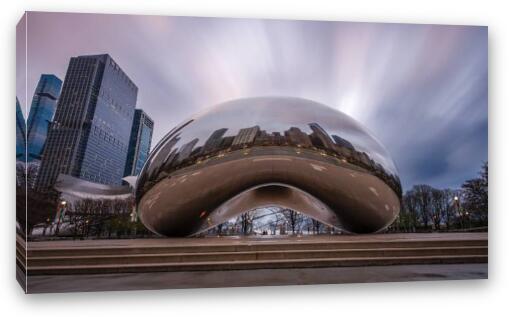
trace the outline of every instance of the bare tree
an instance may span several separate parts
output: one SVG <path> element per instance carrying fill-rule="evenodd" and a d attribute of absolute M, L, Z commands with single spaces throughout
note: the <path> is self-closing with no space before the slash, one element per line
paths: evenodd
<path fill-rule="evenodd" d="M 284 209 L 280 212 L 285 216 L 292 231 L 292 235 L 299 231 L 303 218 L 302 214 L 294 210 L 290 209 Z"/>
<path fill-rule="evenodd" d="M 446 211 L 448 203 L 444 199 L 444 191 L 439 189 L 431 188 L 431 220 L 436 231 L 440 230 L 440 226 L 442 222 L 442 218 Z"/>
<path fill-rule="evenodd" d="M 317 220 L 313 219 L 311 219 L 312 224 L 312 228 L 313 234 L 320 234 L 323 229 L 323 224 Z"/>
<path fill-rule="evenodd" d="M 419 219 L 416 200 L 415 193 L 412 191 L 408 191 L 403 198 L 402 220 L 405 221 L 403 225 L 408 231 L 412 232 L 416 231 L 419 224 L 418 217 Z"/>
<path fill-rule="evenodd" d="M 248 211 L 240 215 L 241 234 L 247 235 L 251 233 L 252 229 L 252 225 L 254 214 L 252 211 Z"/>
<path fill-rule="evenodd" d="M 431 197 L 432 187 L 428 185 L 414 185 L 413 190 L 415 197 L 416 206 L 424 229 L 427 231 L 430 220 Z"/>
<path fill-rule="evenodd" d="M 16 168 L 16 220 L 20 225 L 21 233 L 29 236 L 32 230 L 35 225 L 44 224 L 47 226 L 54 218 L 57 211 L 60 193 L 52 189 L 48 189 L 44 191 L 35 190 L 32 185 L 37 175 L 37 169 L 35 165 L 29 164 L 17 163 Z"/>
<path fill-rule="evenodd" d="M 463 206 L 467 212 L 471 215 L 476 218 L 475 220 L 481 225 L 487 225 L 488 221 L 488 162 L 485 162 L 482 167 L 481 171 L 478 178 L 468 180 L 461 186 L 464 191 L 464 197 Z"/>
<path fill-rule="evenodd" d="M 443 194 L 441 198 L 442 200 L 442 206 L 444 206 L 445 207 L 443 217 L 446 228 L 446 230 L 450 230 L 452 226 L 454 218 L 454 196 L 456 196 L 452 190 L 448 189 L 444 189 L 442 192 Z"/>

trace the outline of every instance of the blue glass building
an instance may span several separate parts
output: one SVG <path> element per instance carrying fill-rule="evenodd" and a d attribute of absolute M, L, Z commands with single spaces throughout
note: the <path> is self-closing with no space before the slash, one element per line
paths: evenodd
<path fill-rule="evenodd" d="M 16 97 L 16 161 L 26 161 L 26 157 L 25 153 L 26 149 L 26 123 L 18 100 Z"/>
<path fill-rule="evenodd" d="M 27 148 L 28 152 L 27 159 L 28 162 L 41 159 L 50 123 L 52 121 L 56 108 L 57 100 L 60 94 L 62 82 L 59 78 L 54 75 L 48 74 L 43 74 L 41 76 L 33 96 L 31 107 L 28 117 L 27 128 Z"/>
<path fill-rule="evenodd" d="M 154 122 L 142 109 L 136 109 L 134 117 L 129 146 L 128 156 L 124 175 L 126 176 L 139 174 L 148 157 L 150 151 Z"/>
<path fill-rule="evenodd" d="M 50 187 L 55 183 L 59 174 L 68 174 L 92 182 L 111 185 L 121 185 L 124 173 L 137 96 L 138 88 L 109 55 L 105 54 L 74 57 L 70 60 L 54 119 L 50 127 L 36 184 L 39 189 Z"/>

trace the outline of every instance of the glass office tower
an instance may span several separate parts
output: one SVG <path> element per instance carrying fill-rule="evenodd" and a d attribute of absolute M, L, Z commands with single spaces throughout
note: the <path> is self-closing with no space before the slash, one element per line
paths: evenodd
<path fill-rule="evenodd" d="M 57 179 L 59 174 L 67 174 L 89 181 L 103 184 L 116 185 L 121 184 L 126 162 L 130 136 L 137 96 L 138 88 L 108 54 L 73 57 L 70 61 L 54 118 L 50 126 L 38 178 L 36 184 L 36 188 L 47 188 L 53 185 Z"/>
<path fill-rule="evenodd" d="M 26 159 L 25 153 L 26 149 L 26 126 L 25 121 L 19 102 L 16 97 L 16 161 L 25 161 Z"/>
<path fill-rule="evenodd" d="M 57 100 L 60 94 L 62 82 L 59 78 L 54 75 L 48 74 L 43 74 L 41 76 L 33 97 L 27 124 L 27 146 L 28 152 L 27 159 L 28 163 L 35 160 L 38 161 L 41 159 L 50 123 L 52 121 L 56 108 Z"/>
<path fill-rule="evenodd" d="M 136 109 L 134 117 L 129 146 L 128 156 L 124 175 L 126 176 L 139 174 L 148 157 L 150 149 L 154 124 L 153 120 L 141 109 Z"/>

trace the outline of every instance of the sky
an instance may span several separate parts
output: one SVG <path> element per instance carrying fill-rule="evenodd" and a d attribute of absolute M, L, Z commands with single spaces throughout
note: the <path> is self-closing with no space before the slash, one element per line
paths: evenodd
<path fill-rule="evenodd" d="M 108 53 L 139 88 L 137 106 L 147 112 L 155 121 L 153 146 L 172 128 L 197 112 L 230 99 L 261 96 L 289 96 L 310 99 L 346 113 L 364 125 L 386 148 L 395 162 L 404 190 L 416 184 L 427 184 L 439 188 L 458 188 L 466 180 L 477 176 L 483 161 L 488 161 L 488 28 L 481 26 L 462 26 L 250 19 L 177 17 L 29 12 L 17 27 L 17 95 L 23 108 L 30 104 L 40 75 L 44 73 L 54 74 L 63 80 L 71 56 Z"/>

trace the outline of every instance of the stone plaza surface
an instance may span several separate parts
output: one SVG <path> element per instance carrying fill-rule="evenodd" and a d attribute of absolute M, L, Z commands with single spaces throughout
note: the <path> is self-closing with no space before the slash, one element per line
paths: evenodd
<path fill-rule="evenodd" d="M 480 264 L 419 265 L 402 265 L 358 267 L 316 268 L 294 269 L 270 269 L 226 271 L 184 272 L 128 273 L 120 274 L 67 275 L 55 276 L 37 276 L 29 277 L 27 286 L 30 293 L 66 292 L 109 291 L 203 288 L 264 286 L 355 283 L 422 281 L 451 280 L 488 279 L 488 263 Z"/>
<path fill-rule="evenodd" d="M 488 278 L 488 233 L 421 233 L 415 234 L 339 235 L 272 237 L 268 236 L 246 237 L 223 237 L 171 239 L 103 240 L 71 240 L 28 242 L 28 249 L 24 251 L 24 242 L 18 238 L 18 278 L 21 284 L 26 284 L 29 293 L 53 292 L 178 288 L 314 284 L 465 279 Z M 29 276 L 25 281 L 25 271 Z"/>
<path fill-rule="evenodd" d="M 168 246 L 225 245 L 257 244 L 257 245 L 305 243 L 322 242 L 387 242 L 410 241 L 430 241 L 455 240 L 488 239 L 488 232 L 455 232 L 453 233 L 411 233 L 379 234 L 347 235 L 298 235 L 276 236 L 267 235 L 249 236 L 233 236 L 213 237 L 191 238 L 164 238 L 142 239 L 113 239 L 107 240 L 103 239 L 97 240 L 61 240 L 28 242 L 28 247 L 35 250 L 49 248 L 55 249 L 72 248 L 80 248 L 99 247 L 103 248 L 114 247 L 143 247 Z"/>

